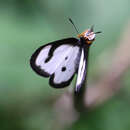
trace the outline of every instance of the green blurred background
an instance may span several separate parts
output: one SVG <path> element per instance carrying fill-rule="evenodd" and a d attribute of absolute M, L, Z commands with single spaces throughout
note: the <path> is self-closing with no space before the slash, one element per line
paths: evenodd
<path fill-rule="evenodd" d="M 95 25 L 95 31 L 102 31 L 103 33 L 97 36 L 96 40 L 91 48 L 89 66 L 89 81 L 92 81 L 95 75 L 100 75 L 96 62 L 100 55 L 107 53 L 108 56 L 114 48 L 116 48 L 126 25 L 130 19 L 130 0 L 0 0 L 0 130 L 48 130 L 52 129 L 56 115 L 55 111 L 53 109 L 53 105 L 58 95 L 59 95 L 65 92 L 67 88 L 58 90 L 51 88 L 48 84 L 48 79 L 43 78 L 35 74 L 30 67 L 29 62 L 30 57 L 35 50 L 38 47 L 49 42 L 69 37 L 76 37 L 75 30 L 69 22 L 67 17 L 71 17 L 74 21 L 80 32 L 81 32 L 93 25 Z M 128 72 L 123 80 L 125 96 L 118 95 L 114 97 L 109 101 L 87 115 L 82 116 L 79 120 L 70 127 L 70 130 L 130 130 L 130 91 L 129 87 L 130 83 L 129 79 L 130 73 Z M 106 58 L 100 62 L 104 64 L 109 64 L 109 60 Z M 59 125 L 57 121 L 55 125 Z"/>

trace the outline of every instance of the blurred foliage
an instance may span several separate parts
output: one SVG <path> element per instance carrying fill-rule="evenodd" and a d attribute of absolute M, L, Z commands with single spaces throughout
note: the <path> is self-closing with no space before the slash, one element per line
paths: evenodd
<path fill-rule="evenodd" d="M 0 0 L 0 62 L 0 129 L 5 130 L 9 129 L 16 130 L 29 130 L 27 129 L 47 130 L 52 129 L 51 125 L 52 125 L 56 115 L 53 111 L 53 103 L 57 96 L 64 92 L 65 89 L 59 90 L 49 87 L 47 79 L 37 76 L 31 69 L 29 65 L 29 60 L 31 55 L 37 47 L 49 42 L 68 37 L 76 37 L 76 33 L 72 26 L 68 21 L 68 17 L 71 17 L 74 21 L 80 32 L 84 31 L 87 28 L 94 24 L 96 32 L 102 30 L 103 34 L 97 36 L 96 40 L 91 48 L 89 67 L 89 80 L 92 80 L 93 76 L 98 74 L 98 68 L 95 62 L 99 55 L 110 50 L 114 50 L 117 45 L 124 28 L 130 18 L 130 0 L 97 0 L 99 1 L 91 0 L 54 0 L 56 1 L 48 0 Z M 129 72 L 125 75 L 124 82 L 124 87 L 123 92 L 125 92 L 125 97 L 121 94 L 117 95 L 110 101 L 99 108 L 81 117 L 70 129 L 79 130 L 116 130 L 114 129 L 123 130 L 130 130 L 130 106 L 129 99 L 130 89 Z M 109 63 L 108 59 L 104 59 L 103 63 Z"/>

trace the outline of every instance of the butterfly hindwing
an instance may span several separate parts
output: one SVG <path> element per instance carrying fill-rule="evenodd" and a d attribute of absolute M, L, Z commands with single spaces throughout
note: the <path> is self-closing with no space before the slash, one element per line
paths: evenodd
<path fill-rule="evenodd" d="M 88 54 L 88 48 L 84 45 L 85 46 L 81 48 L 81 54 L 78 68 L 78 73 L 76 82 L 76 86 L 75 91 L 78 92 L 85 82 L 86 78 L 87 68 L 86 70 L 87 66 L 87 61 L 86 57 L 89 57 L 87 56 Z"/>
<path fill-rule="evenodd" d="M 72 38 L 67 38 L 69 39 L 65 39 L 58 41 L 53 42 L 43 46 L 37 49 L 35 53 L 32 56 L 30 62 L 31 66 L 36 73 L 40 75 L 45 77 L 49 77 L 50 75 L 50 79 L 49 81 L 50 85 L 57 88 L 64 87 L 70 84 L 71 80 L 72 80 L 75 73 L 77 69 L 78 65 L 78 57 L 80 52 L 80 48 L 78 43 L 78 39 Z"/>
<path fill-rule="evenodd" d="M 60 87 L 58 86 L 62 87 L 60 86 L 64 87 L 70 84 L 71 80 L 72 80 L 75 73 L 77 69 L 78 65 L 77 57 L 79 56 L 79 49 L 81 49 L 77 46 L 72 46 L 71 48 L 70 46 L 68 50 L 65 50 L 65 52 L 63 52 L 62 62 L 59 64 L 57 68 L 53 74 L 50 79 L 50 84 L 55 87 Z"/>

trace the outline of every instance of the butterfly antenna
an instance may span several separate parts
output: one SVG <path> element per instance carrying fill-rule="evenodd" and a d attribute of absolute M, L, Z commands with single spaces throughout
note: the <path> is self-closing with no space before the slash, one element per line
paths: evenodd
<path fill-rule="evenodd" d="M 95 31 L 94 30 L 94 25 L 92 25 L 90 29 L 91 32 Z"/>
<path fill-rule="evenodd" d="M 94 32 L 94 25 L 92 25 L 90 29 L 91 32 Z M 103 33 L 100 31 L 96 32 L 94 33 L 96 34 Z"/>
<path fill-rule="evenodd" d="M 77 33 L 78 35 L 79 33 L 79 32 L 71 18 L 69 18 L 69 20 L 75 29 Z"/>
<path fill-rule="evenodd" d="M 100 31 L 96 32 L 94 33 L 96 34 L 103 33 Z"/>

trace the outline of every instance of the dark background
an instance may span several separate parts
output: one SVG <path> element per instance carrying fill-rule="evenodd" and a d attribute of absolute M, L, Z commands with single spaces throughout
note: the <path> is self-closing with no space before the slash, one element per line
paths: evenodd
<path fill-rule="evenodd" d="M 89 62 L 89 82 L 91 82 L 96 76 L 101 74 L 100 70 L 105 69 L 111 64 L 109 59 L 111 59 L 113 50 L 117 47 L 123 33 L 130 19 L 130 0 L 57 0 L 0 0 L 0 130 L 35 130 L 47 130 L 54 129 L 54 126 L 59 124 L 59 122 L 54 123 L 56 118 L 56 114 L 53 108 L 53 105 L 58 96 L 65 92 L 69 88 L 59 90 L 51 88 L 48 83 L 48 79 L 40 77 L 34 73 L 30 67 L 29 62 L 30 57 L 35 50 L 40 46 L 49 42 L 69 37 L 76 37 L 75 30 L 69 22 L 68 17 L 72 18 L 79 30 L 81 32 L 95 24 L 95 31 L 101 31 L 104 33 L 97 35 L 96 40 L 91 47 Z M 126 92 L 125 97 L 121 96 L 114 96 L 112 99 L 89 114 L 82 117 L 69 128 L 72 130 L 121 130 L 130 130 L 130 79 L 130 70 L 125 75 L 122 83 L 124 87 L 122 90 Z"/>

